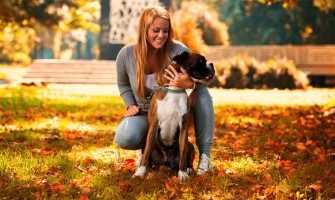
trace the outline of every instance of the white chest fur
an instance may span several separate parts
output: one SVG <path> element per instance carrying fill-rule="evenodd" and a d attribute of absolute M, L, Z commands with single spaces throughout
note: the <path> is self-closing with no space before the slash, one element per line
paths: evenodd
<path fill-rule="evenodd" d="M 177 130 L 178 129 L 182 126 L 182 120 L 183 116 L 187 113 L 188 106 L 187 105 L 188 97 L 186 93 L 167 93 L 163 100 L 158 101 L 158 122 L 161 130 L 160 134 L 163 141 L 164 145 L 171 146 L 174 142 L 174 137 Z"/>

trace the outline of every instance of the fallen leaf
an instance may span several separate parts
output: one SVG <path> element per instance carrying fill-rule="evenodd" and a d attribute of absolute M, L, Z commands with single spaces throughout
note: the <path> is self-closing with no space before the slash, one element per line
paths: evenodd
<path fill-rule="evenodd" d="M 91 192 L 91 188 L 87 186 L 88 187 L 85 187 L 81 189 L 81 193 L 86 194 L 90 193 Z"/>
<path fill-rule="evenodd" d="M 54 193 L 58 193 L 64 190 L 65 188 L 65 186 L 64 186 L 59 183 L 55 183 L 51 185 L 49 189 L 50 192 Z"/>
<path fill-rule="evenodd" d="M 93 162 L 93 159 L 91 157 L 87 156 L 86 157 L 83 162 L 84 165 L 87 165 Z"/>
<path fill-rule="evenodd" d="M 307 150 L 306 146 L 302 143 L 296 143 L 296 145 L 295 145 L 298 150 L 302 151 L 306 151 Z"/>

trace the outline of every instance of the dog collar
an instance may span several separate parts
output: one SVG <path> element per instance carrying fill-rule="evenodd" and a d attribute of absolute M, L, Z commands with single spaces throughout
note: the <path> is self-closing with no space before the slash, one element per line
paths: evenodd
<path fill-rule="evenodd" d="M 156 85 L 154 86 L 154 90 L 165 91 L 163 92 L 178 93 L 185 93 L 185 90 L 183 89 L 172 89 L 167 87 Z"/>

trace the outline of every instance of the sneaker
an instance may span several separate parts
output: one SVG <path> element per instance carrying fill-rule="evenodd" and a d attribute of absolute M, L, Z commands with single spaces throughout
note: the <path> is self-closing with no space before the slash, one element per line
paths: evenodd
<path fill-rule="evenodd" d="M 198 166 L 197 175 L 201 175 L 207 172 L 213 172 L 212 165 L 210 159 L 207 155 L 203 154 L 202 154 L 200 158 L 200 160 L 198 164 Z"/>

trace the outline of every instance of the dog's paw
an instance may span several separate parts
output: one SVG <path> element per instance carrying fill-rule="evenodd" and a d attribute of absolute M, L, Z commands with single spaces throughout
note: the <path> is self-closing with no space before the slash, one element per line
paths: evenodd
<path fill-rule="evenodd" d="M 178 173 L 178 179 L 182 181 L 185 180 L 189 179 L 187 178 L 189 177 L 187 172 L 179 170 Z"/>
<path fill-rule="evenodd" d="M 132 177 L 133 178 L 139 177 L 143 177 L 145 175 L 146 171 L 146 167 L 145 166 L 141 166 L 139 167 L 138 167 L 135 173 Z"/>

